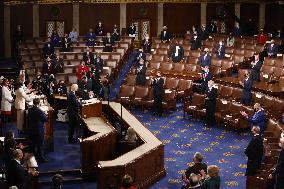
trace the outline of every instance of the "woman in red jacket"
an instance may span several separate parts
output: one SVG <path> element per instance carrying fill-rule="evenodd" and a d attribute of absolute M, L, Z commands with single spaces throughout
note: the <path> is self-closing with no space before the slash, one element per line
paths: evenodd
<path fill-rule="evenodd" d="M 83 61 L 80 61 L 82 62 L 78 65 L 78 69 L 77 78 L 79 82 L 82 78 L 84 76 L 88 73 L 89 70 L 88 65 L 87 67 Z"/>

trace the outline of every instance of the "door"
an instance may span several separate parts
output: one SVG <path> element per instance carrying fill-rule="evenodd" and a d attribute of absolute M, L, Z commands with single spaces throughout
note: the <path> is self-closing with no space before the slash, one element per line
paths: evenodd
<path fill-rule="evenodd" d="M 64 21 L 47 21 L 46 24 L 46 32 L 48 37 L 50 37 L 54 29 L 55 30 L 56 30 L 59 36 L 59 37 L 63 37 L 65 32 L 65 25 Z"/>
<path fill-rule="evenodd" d="M 136 35 L 135 40 L 143 40 L 145 38 L 146 34 L 149 34 L 150 36 L 150 23 L 151 25 L 150 19 L 134 19 L 133 22 L 136 28 Z"/>

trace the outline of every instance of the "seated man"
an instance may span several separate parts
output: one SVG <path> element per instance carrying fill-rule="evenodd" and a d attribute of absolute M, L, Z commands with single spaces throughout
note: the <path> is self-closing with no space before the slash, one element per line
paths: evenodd
<path fill-rule="evenodd" d="M 96 44 L 96 37 L 95 33 L 94 33 L 92 28 L 90 28 L 88 33 L 86 34 L 85 38 L 86 42 L 86 46 L 95 46 Z"/>
<path fill-rule="evenodd" d="M 200 29 L 198 33 L 198 37 L 201 41 L 206 40 L 209 36 L 209 34 L 205 24 L 203 24 Z"/>
<path fill-rule="evenodd" d="M 60 38 L 56 30 L 54 30 L 50 38 L 51 38 L 51 44 L 55 47 L 60 47 L 60 42 L 61 44 Z"/>
<path fill-rule="evenodd" d="M 194 35 L 190 42 L 191 42 L 191 50 L 197 50 L 201 48 L 201 42 L 198 38 L 197 35 Z"/>
<path fill-rule="evenodd" d="M 83 53 L 83 62 L 87 65 L 93 65 L 94 63 L 94 56 L 89 47 L 87 47 L 86 52 Z"/>
<path fill-rule="evenodd" d="M 180 62 L 184 57 L 184 50 L 182 46 L 177 43 L 179 42 L 176 42 L 174 46 L 173 45 L 170 51 L 170 57 L 174 63 Z"/>
<path fill-rule="evenodd" d="M 162 30 L 160 35 L 160 39 L 162 43 L 166 43 L 170 42 L 171 38 L 171 34 L 167 31 L 167 26 L 163 26 L 163 30 Z"/>
<path fill-rule="evenodd" d="M 51 44 L 51 40 L 52 39 L 48 38 L 46 43 L 45 43 L 42 52 L 43 50 L 43 55 L 45 60 L 47 57 L 51 57 L 54 53 L 54 47 L 52 43 Z"/>
<path fill-rule="evenodd" d="M 108 32 L 106 37 L 103 38 L 103 42 L 104 46 L 103 52 L 111 52 L 113 51 L 114 41 L 111 36 L 109 32 Z"/>
<path fill-rule="evenodd" d="M 103 36 L 104 34 L 104 26 L 103 26 L 101 21 L 99 21 L 99 22 L 96 26 L 95 30 L 95 34 L 98 36 Z"/>
<path fill-rule="evenodd" d="M 271 40 L 271 42 L 267 47 L 267 53 L 269 57 L 274 57 L 272 58 L 277 57 L 278 50 L 278 46 L 276 45 L 274 40 Z"/>
<path fill-rule="evenodd" d="M 264 131 L 266 126 L 266 121 L 265 123 L 266 118 L 264 109 L 261 107 L 259 103 L 255 103 L 254 106 L 254 110 L 255 112 L 253 116 L 249 116 L 246 112 L 242 111 L 240 112 L 249 122 L 252 128 L 252 126 L 258 126 L 260 129 L 260 133 L 261 135 Z"/>
<path fill-rule="evenodd" d="M 64 52 L 70 52 L 71 50 L 71 40 L 68 35 L 67 32 L 62 39 L 61 42 L 61 51 Z"/>
<path fill-rule="evenodd" d="M 221 41 L 220 41 L 216 51 L 216 57 L 219 59 L 224 59 L 225 57 L 225 47 L 223 42 Z"/>
<path fill-rule="evenodd" d="M 206 66 L 210 68 L 211 64 L 211 57 L 208 52 L 210 51 L 208 50 L 210 49 L 206 48 L 205 47 L 204 52 L 199 58 L 199 62 L 201 67 L 201 70 L 203 73 Z"/>

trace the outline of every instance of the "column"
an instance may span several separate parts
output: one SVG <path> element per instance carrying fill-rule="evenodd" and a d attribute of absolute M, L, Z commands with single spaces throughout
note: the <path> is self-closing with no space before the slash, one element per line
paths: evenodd
<path fill-rule="evenodd" d="M 259 5 L 259 29 L 262 28 L 266 27 L 265 26 L 265 3 L 261 2 Z"/>
<path fill-rule="evenodd" d="M 207 3 L 201 3 L 201 24 L 200 22 L 201 25 L 206 24 L 206 9 Z"/>
<path fill-rule="evenodd" d="M 157 36 L 161 35 L 160 34 L 164 23 L 163 22 L 163 3 L 158 3 L 158 24 L 157 28 L 158 26 L 157 31 Z"/>
<path fill-rule="evenodd" d="M 39 5 L 37 4 L 33 4 L 33 37 L 39 37 Z"/>
<path fill-rule="evenodd" d="M 5 57 L 7 58 L 11 57 L 11 33 L 10 26 L 11 28 L 10 17 L 10 6 L 8 5 L 4 5 L 4 39 Z"/>
<path fill-rule="evenodd" d="M 126 23 L 126 3 L 120 3 L 120 30 L 121 32 L 122 28 L 127 28 Z"/>
<path fill-rule="evenodd" d="M 80 18 L 79 15 L 80 14 L 79 3 L 73 3 L 73 27 L 77 30 L 78 34 L 80 32 L 79 23 Z"/>
<path fill-rule="evenodd" d="M 235 14 L 239 19 L 240 17 L 240 5 L 241 4 L 237 3 L 235 5 Z"/>

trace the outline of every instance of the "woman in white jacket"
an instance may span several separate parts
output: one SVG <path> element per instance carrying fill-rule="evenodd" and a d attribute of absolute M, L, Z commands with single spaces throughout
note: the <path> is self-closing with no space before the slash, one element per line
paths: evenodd
<path fill-rule="evenodd" d="M 25 109 L 26 101 L 30 101 L 30 99 L 29 97 L 24 90 L 22 81 L 16 84 L 15 89 L 16 89 L 15 93 L 16 97 L 15 102 L 15 107 L 17 110 L 17 128 L 19 131 L 23 131 L 24 121 L 24 113 Z"/>
<path fill-rule="evenodd" d="M 13 101 L 13 99 L 11 91 L 8 86 L 9 86 L 9 81 L 6 77 L 4 80 L 3 78 L 2 90 L 1 107 L 1 113 L 3 117 L 3 122 L 6 123 L 7 121 L 7 117 L 11 116 L 12 112 L 11 113 L 11 108 Z"/>

